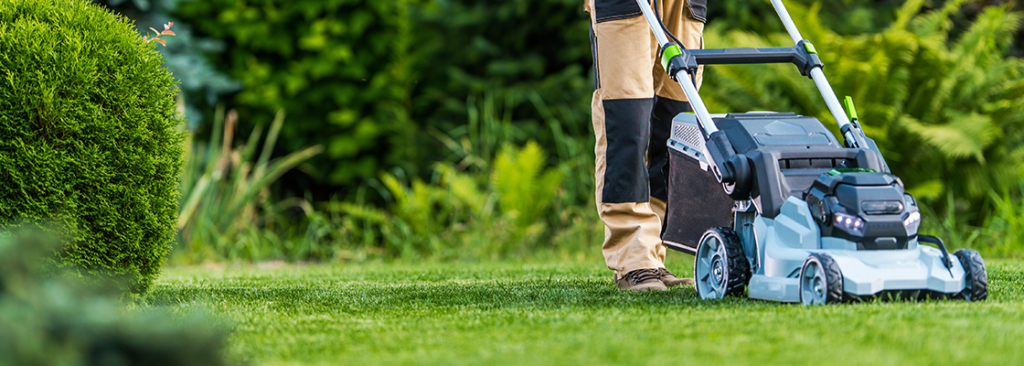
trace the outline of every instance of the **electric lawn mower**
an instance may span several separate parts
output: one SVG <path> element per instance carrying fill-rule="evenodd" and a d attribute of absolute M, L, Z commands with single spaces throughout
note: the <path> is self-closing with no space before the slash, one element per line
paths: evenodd
<path fill-rule="evenodd" d="M 967 248 L 950 255 L 939 238 L 918 233 L 921 216 L 916 200 L 904 190 L 902 181 L 891 173 L 875 142 L 864 135 L 851 99 L 847 97 L 848 118 L 821 69 L 823 65 L 811 43 L 802 38 L 781 0 L 770 0 L 796 46 L 788 48 L 743 48 L 687 50 L 677 43 L 645 0 L 637 1 L 660 46 L 662 62 L 670 76 L 680 84 L 694 111 L 674 117 L 669 145 L 669 199 L 662 238 L 669 248 L 695 255 L 696 291 L 704 300 L 744 294 L 755 299 L 812 304 L 827 304 L 879 296 L 904 299 L 953 298 L 976 301 L 987 299 L 987 272 L 980 254 Z M 791 63 L 815 82 L 841 132 L 842 143 L 816 118 L 789 113 L 761 112 L 709 114 L 692 80 L 699 65 Z"/>

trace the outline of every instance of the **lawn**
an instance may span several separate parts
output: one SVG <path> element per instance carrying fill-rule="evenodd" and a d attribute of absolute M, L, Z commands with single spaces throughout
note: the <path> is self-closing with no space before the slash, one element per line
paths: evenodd
<path fill-rule="evenodd" d="M 420 364 L 466 365 L 539 364 L 566 365 L 633 364 L 849 364 L 854 365 L 959 364 L 1024 364 L 1024 262 L 989 261 L 990 297 L 987 302 L 875 302 L 809 308 L 735 298 L 722 301 L 700 301 L 691 286 L 664 292 L 630 293 L 618 291 L 611 282 L 611 275 L 600 262 L 549 263 L 419 263 L 321 266 L 285 266 L 277 268 L 167 268 L 150 297 L 155 303 L 189 310 L 199 304 L 235 324 L 229 352 L 233 358 L 259 365 L 387 365 Z M 672 254 L 670 268 L 678 273 L 689 273 L 691 257 Z"/>

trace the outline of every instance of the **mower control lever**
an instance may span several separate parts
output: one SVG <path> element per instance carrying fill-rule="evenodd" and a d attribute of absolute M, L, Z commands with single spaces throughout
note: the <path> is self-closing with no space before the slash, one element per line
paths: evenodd
<path fill-rule="evenodd" d="M 716 131 L 710 135 L 706 145 L 707 152 L 712 158 L 715 164 L 716 175 L 721 183 L 734 183 L 736 178 L 733 169 L 727 164 L 730 159 L 735 156 L 734 149 L 723 131 Z"/>

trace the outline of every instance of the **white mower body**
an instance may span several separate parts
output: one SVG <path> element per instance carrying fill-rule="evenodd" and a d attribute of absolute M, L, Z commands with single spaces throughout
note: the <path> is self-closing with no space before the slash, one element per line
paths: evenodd
<path fill-rule="evenodd" d="M 941 250 L 927 245 L 919 245 L 916 239 L 911 239 L 907 249 L 879 251 L 859 251 L 855 242 L 836 238 L 822 237 L 818 225 L 812 217 L 806 202 L 792 196 L 783 204 L 782 214 L 774 220 L 757 217 L 753 224 L 753 231 L 756 242 L 756 256 L 751 262 L 757 264 L 748 284 L 750 298 L 783 302 L 800 302 L 799 273 L 810 253 L 826 253 L 833 258 L 842 270 L 843 291 L 848 294 L 863 297 L 876 295 L 884 291 L 911 291 L 928 290 L 938 293 L 954 294 L 963 291 L 965 283 L 965 270 L 959 261 L 954 261 L 951 269 L 944 266 Z"/>

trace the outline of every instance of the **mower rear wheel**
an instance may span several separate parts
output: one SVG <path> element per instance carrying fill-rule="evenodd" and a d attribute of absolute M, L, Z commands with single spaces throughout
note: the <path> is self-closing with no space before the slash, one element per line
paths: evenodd
<path fill-rule="evenodd" d="M 961 249 L 954 253 L 962 265 L 965 271 L 965 288 L 955 297 L 967 301 L 982 301 L 987 299 L 987 271 L 983 260 L 979 253 L 970 249 Z"/>
<path fill-rule="evenodd" d="M 697 248 L 694 268 L 697 294 L 703 299 L 718 299 L 727 296 L 743 296 L 745 287 L 750 279 L 750 267 L 746 257 L 739 236 L 730 228 L 718 227 L 707 230 L 700 240 Z"/>
<path fill-rule="evenodd" d="M 800 300 L 803 305 L 821 305 L 839 303 L 843 298 L 843 277 L 838 265 L 830 255 L 822 253 L 812 253 L 805 261 L 799 275 L 799 286 Z"/>

